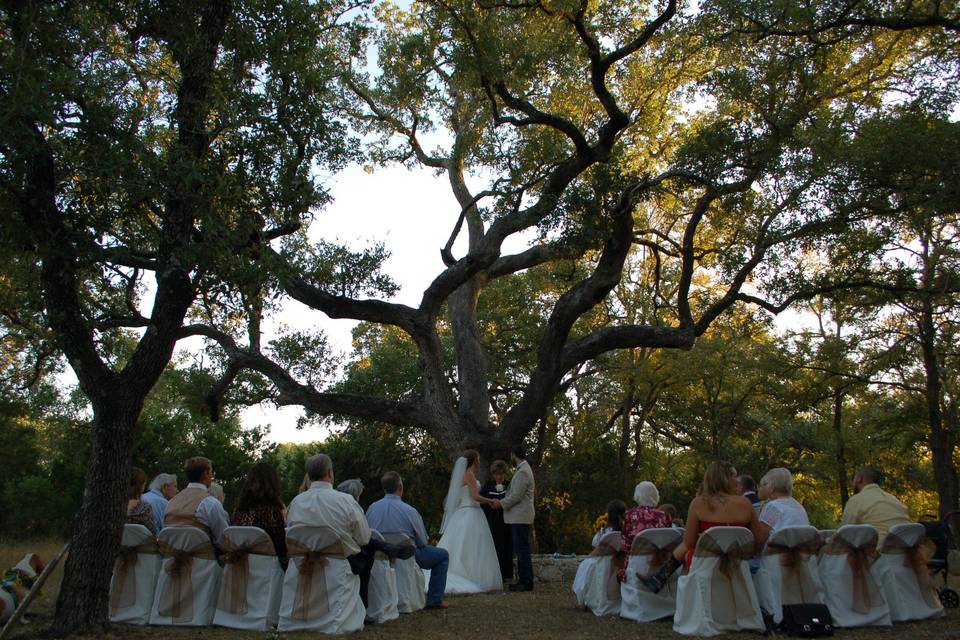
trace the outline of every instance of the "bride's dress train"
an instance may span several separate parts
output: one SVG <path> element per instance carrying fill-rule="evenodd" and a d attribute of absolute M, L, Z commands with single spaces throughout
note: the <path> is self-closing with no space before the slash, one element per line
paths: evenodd
<path fill-rule="evenodd" d="M 480 506 L 472 499 L 467 485 L 461 485 L 460 490 L 460 498 L 456 510 L 450 514 L 443 533 L 437 546 L 446 549 L 449 554 L 449 566 L 445 594 L 475 593 L 502 590 L 502 580 L 495 548 L 486 518 Z"/>

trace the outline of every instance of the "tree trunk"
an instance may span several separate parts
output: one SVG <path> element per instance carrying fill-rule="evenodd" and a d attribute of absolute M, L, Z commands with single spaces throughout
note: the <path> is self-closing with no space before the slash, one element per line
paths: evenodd
<path fill-rule="evenodd" d="M 124 507 L 131 466 L 130 454 L 139 409 L 128 406 L 95 410 L 91 437 L 92 441 L 81 508 L 75 519 L 69 554 L 51 631 L 54 636 L 64 636 L 76 633 L 102 634 L 108 622 L 109 591 L 114 562 L 119 549 L 123 523 L 125 518 Z"/>
<path fill-rule="evenodd" d="M 635 402 L 635 392 L 634 381 L 631 376 L 627 381 L 627 390 L 623 397 L 621 405 L 621 428 L 618 457 L 619 456 L 618 472 L 619 476 L 617 485 L 624 489 L 630 481 L 627 476 L 629 465 L 628 457 L 629 455 L 629 446 L 633 433 L 631 417 L 632 412 Z"/>
<path fill-rule="evenodd" d="M 934 320 L 932 299 L 925 297 L 920 318 L 919 332 L 925 376 L 925 397 L 927 409 L 929 429 L 928 442 L 931 452 L 934 477 L 939 500 L 939 513 L 941 517 L 958 509 L 958 497 L 956 488 L 958 484 L 957 473 L 953 463 L 953 444 L 950 433 L 944 428 L 943 417 L 941 408 L 942 388 L 936 341 L 936 328 Z"/>
<path fill-rule="evenodd" d="M 841 506 L 844 508 L 849 498 L 849 493 L 847 481 L 847 463 L 845 455 L 845 443 L 842 430 L 842 413 L 843 409 L 844 391 L 838 387 L 834 390 L 833 403 L 833 428 L 835 436 L 836 444 L 835 456 L 837 464 L 838 483 Z"/>

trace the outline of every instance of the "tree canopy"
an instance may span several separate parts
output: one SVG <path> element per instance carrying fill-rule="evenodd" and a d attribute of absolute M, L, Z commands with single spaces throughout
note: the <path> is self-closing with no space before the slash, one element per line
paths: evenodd
<path fill-rule="evenodd" d="M 757 0 L 520 1 L 426 0 L 405 7 L 359 2 L 229 0 L 90 2 L 6 2 L 0 5 L 0 205 L 6 261 L 0 269 L 5 384 L 36 389 L 66 358 L 89 405 L 90 459 L 55 631 L 97 631 L 105 620 L 107 585 L 120 530 L 123 487 L 150 396 L 182 340 L 204 338 L 207 359 L 198 373 L 211 419 L 228 419 L 237 403 L 302 405 L 311 417 L 341 420 L 371 442 L 397 438 L 449 456 L 472 444 L 489 460 L 525 439 L 553 480 L 543 498 L 560 515 L 583 465 L 612 470 L 620 492 L 642 473 L 671 485 L 665 468 L 695 479 L 695 460 L 727 455 L 759 467 L 776 462 L 806 473 L 822 464 L 827 433 L 840 469 L 831 480 L 844 500 L 846 465 L 857 463 L 851 419 L 894 444 L 929 453 L 941 511 L 957 508 L 957 397 L 951 345 L 956 327 L 957 101 L 960 20 L 952 3 L 817 0 L 803 5 Z M 435 274 L 416 305 L 395 302 L 399 274 L 386 273 L 383 244 L 354 249 L 311 235 L 329 198 L 323 180 L 354 161 L 376 169 L 395 163 L 432 169 L 448 183 L 457 204 Z M 355 356 L 341 365 L 321 331 L 284 332 L 276 322 L 291 303 L 358 322 Z M 810 304 L 821 329 L 787 336 L 771 331 L 769 316 Z"/>

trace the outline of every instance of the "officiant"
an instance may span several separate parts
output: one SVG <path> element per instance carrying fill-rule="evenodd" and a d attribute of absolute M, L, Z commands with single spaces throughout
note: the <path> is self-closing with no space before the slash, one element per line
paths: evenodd
<path fill-rule="evenodd" d="M 505 523 L 502 509 L 495 509 L 487 505 L 482 505 L 493 539 L 503 580 L 509 582 L 513 580 L 513 553 L 510 527 Z M 489 499 L 500 500 L 506 495 L 509 482 L 506 478 L 508 468 L 507 463 L 502 460 L 495 460 L 490 467 L 490 479 L 485 482 L 481 488 L 480 495 Z"/>

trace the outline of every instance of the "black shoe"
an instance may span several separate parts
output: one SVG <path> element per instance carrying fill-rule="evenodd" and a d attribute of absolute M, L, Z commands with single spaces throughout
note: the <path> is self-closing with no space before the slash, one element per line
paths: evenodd
<path fill-rule="evenodd" d="M 509 591 L 513 592 L 528 591 L 533 591 L 533 584 L 513 583 L 508 586 Z"/>

